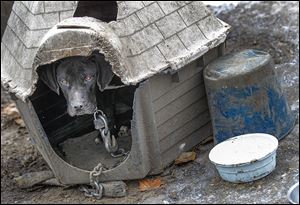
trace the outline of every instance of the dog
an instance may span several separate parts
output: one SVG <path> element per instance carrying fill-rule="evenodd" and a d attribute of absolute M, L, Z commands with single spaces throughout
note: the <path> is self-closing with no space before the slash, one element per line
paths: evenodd
<path fill-rule="evenodd" d="M 111 69 L 111 65 L 106 61 L 103 55 L 96 51 L 87 57 L 83 56 L 78 56 L 68 57 L 57 61 L 51 64 L 50 67 L 40 69 L 39 75 L 43 82 L 53 91 L 59 95 L 62 92 L 67 102 L 67 113 L 72 117 L 80 115 L 93 114 L 97 108 L 101 109 L 107 117 L 108 121 L 108 126 L 112 133 L 116 136 L 121 126 L 130 126 L 130 122 L 132 114 L 132 108 L 135 86 L 125 86 L 117 76 L 115 76 Z"/>

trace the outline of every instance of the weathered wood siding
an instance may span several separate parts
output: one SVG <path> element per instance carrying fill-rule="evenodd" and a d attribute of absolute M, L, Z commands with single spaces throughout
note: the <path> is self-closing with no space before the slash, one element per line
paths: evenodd
<path fill-rule="evenodd" d="M 159 75 L 155 76 L 150 79 L 153 110 L 155 114 L 155 120 L 160 146 L 163 167 L 174 160 L 176 155 L 180 153 L 179 147 L 181 143 L 186 143 L 184 150 L 188 150 L 212 134 L 210 118 L 203 79 L 203 67 L 201 67 L 197 61 L 186 66 L 185 68 L 178 72 L 179 82 L 174 82 L 171 75 Z"/>

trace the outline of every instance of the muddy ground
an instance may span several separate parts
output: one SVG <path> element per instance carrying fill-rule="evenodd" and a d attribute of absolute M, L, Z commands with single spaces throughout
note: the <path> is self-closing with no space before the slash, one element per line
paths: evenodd
<path fill-rule="evenodd" d="M 211 8 L 219 18 L 228 23 L 233 27 L 227 41 L 226 53 L 245 48 L 254 48 L 267 51 L 272 55 L 280 78 L 282 86 L 293 112 L 297 117 L 296 125 L 290 134 L 280 141 L 277 153 L 277 163 L 276 168 L 271 174 L 264 178 L 254 182 L 242 184 L 233 184 L 222 180 L 208 159 L 208 153 L 213 146 L 212 142 L 196 146 L 194 150 L 198 155 L 194 161 L 181 166 L 173 165 L 165 170 L 161 177 L 164 183 L 159 189 L 143 192 L 138 191 L 138 180 L 126 181 L 128 188 L 128 195 L 123 198 L 104 198 L 100 200 L 87 198 L 79 191 L 77 186 L 68 188 L 49 186 L 36 186 L 31 189 L 23 190 L 15 185 L 13 178 L 22 174 L 35 171 L 50 170 L 41 156 L 31 144 L 27 129 L 1 114 L 1 203 L 287 203 L 286 194 L 290 186 L 299 180 L 299 68 L 299 2 L 260 2 L 258 3 L 240 3 L 236 7 L 226 6 Z M 1 108 L 5 107 L 10 101 L 1 89 Z"/>

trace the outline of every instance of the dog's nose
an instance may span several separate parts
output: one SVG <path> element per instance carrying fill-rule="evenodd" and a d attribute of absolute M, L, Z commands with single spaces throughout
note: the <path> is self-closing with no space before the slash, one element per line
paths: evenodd
<path fill-rule="evenodd" d="M 74 105 L 74 109 L 79 110 L 81 110 L 83 107 L 83 105 L 79 104 L 81 105 Z"/>

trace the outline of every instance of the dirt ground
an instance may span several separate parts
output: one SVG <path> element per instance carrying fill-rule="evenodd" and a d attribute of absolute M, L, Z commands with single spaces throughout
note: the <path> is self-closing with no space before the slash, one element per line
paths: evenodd
<path fill-rule="evenodd" d="M 267 51 L 273 56 L 275 67 L 280 78 L 283 89 L 293 112 L 297 117 L 296 125 L 290 134 L 280 141 L 277 153 L 277 163 L 276 168 L 271 174 L 264 178 L 250 183 L 240 184 L 233 184 L 222 180 L 208 158 L 208 154 L 213 146 L 212 142 L 196 146 L 194 150 L 197 154 L 196 160 L 181 166 L 173 165 L 165 170 L 161 177 L 164 184 L 159 189 L 143 192 L 138 191 L 138 180 L 125 181 L 128 187 L 128 196 L 121 198 L 104 198 L 100 200 L 85 197 L 78 186 L 71 187 L 37 186 L 30 189 L 19 189 L 14 182 L 13 178 L 26 173 L 36 171 L 49 170 L 48 166 L 31 143 L 27 130 L 1 113 L 1 203 L 126 203 L 288 203 L 286 194 L 290 186 L 299 180 L 299 57 L 299 2 L 260 2 L 258 3 L 240 3 L 236 7 L 226 6 L 211 8 L 219 18 L 231 25 L 232 29 L 227 41 L 226 53 L 247 48 L 254 48 Z M 11 102 L 5 93 L 1 91 L 1 110 Z"/>

